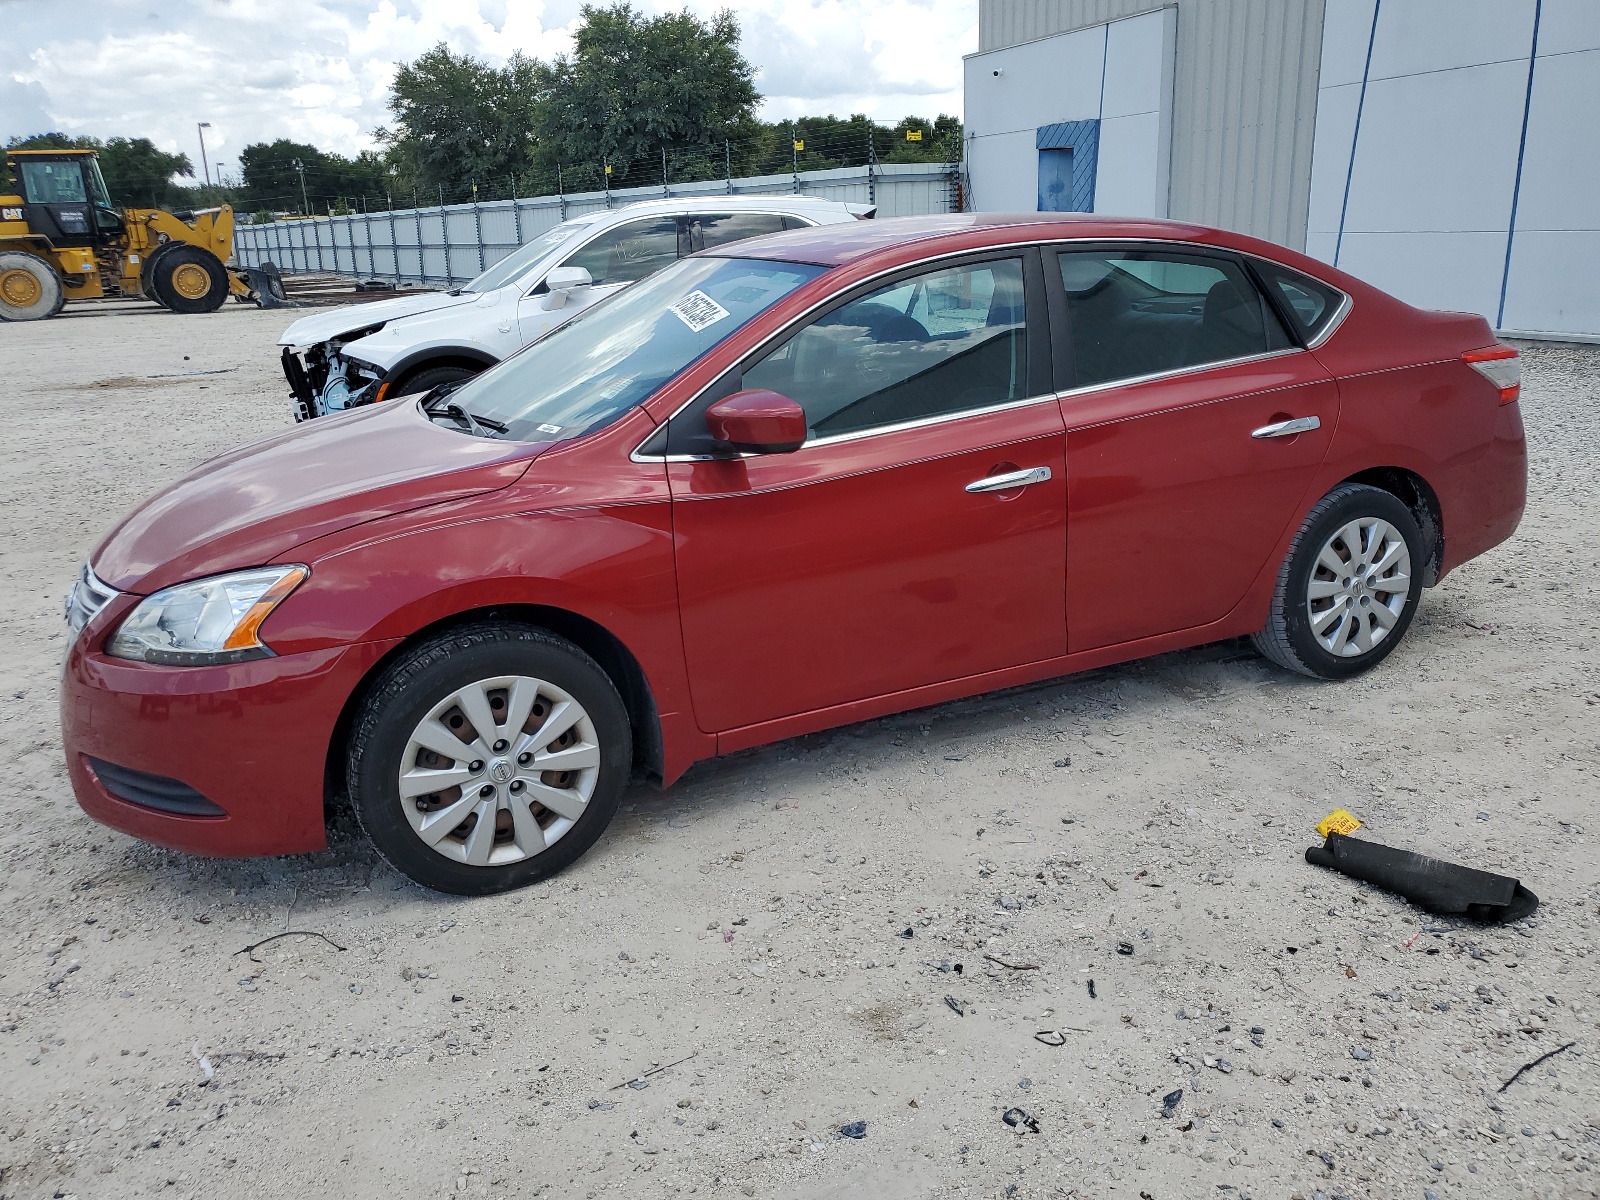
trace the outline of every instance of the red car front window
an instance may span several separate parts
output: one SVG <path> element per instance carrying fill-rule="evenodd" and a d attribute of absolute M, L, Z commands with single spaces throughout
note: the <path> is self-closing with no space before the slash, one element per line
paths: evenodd
<path fill-rule="evenodd" d="M 599 429 L 641 402 L 709 350 L 772 305 L 826 269 L 818 266 L 761 260 L 697 257 L 683 260 L 578 315 L 520 353 L 462 385 L 450 398 L 472 414 L 507 426 L 504 437 L 522 440 L 565 440 Z"/>

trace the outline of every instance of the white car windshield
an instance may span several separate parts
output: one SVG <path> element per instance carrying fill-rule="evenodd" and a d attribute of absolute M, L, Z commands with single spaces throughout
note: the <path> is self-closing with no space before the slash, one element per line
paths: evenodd
<path fill-rule="evenodd" d="M 586 220 L 573 220 L 558 225 L 511 252 L 460 289 L 464 293 L 485 293 L 523 280 L 542 259 L 571 240 L 595 221 L 599 216 Z"/>
<path fill-rule="evenodd" d="M 762 260 L 697 257 L 683 260 L 588 309 L 509 359 L 462 384 L 448 398 L 468 413 L 505 426 L 504 436 L 520 440 L 566 440 L 600 428 L 640 403 L 710 349 L 789 293 L 826 271 L 819 266 Z"/>

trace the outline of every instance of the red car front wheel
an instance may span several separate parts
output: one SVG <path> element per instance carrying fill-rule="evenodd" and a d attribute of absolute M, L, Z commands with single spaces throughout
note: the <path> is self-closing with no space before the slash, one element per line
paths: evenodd
<path fill-rule="evenodd" d="M 599 837 L 613 816 L 632 765 L 631 733 L 625 707 L 608 675 L 578 647 L 545 631 L 512 624 L 485 624 L 462 628 L 416 647 L 387 670 L 366 701 L 352 737 L 348 776 L 355 813 L 374 844 L 393 866 L 422 885 L 455 894 L 480 895 L 525 886 L 573 862 Z"/>

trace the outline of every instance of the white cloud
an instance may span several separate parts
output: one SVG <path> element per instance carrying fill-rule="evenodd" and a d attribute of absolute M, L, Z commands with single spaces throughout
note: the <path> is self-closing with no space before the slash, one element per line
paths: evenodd
<path fill-rule="evenodd" d="M 35 83 L 27 83 L 0 73 L 0 139 L 42 130 L 49 124 L 51 119 L 47 112 L 49 99 L 45 89 Z"/>
<path fill-rule="evenodd" d="M 830 0 L 790 3 L 779 0 L 748 0 L 738 7 L 745 30 L 745 54 L 759 67 L 758 85 L 766 97 L 768 118 L 832 112 L 842 115 L 859 111 L 889 122 L 906 115 L 934 116 L 939 112 L 961 113 L 961 55 L 976 48 L 976 6 L 925 0 L 880 0 L 868 4 Z"/>
<path fill-rule="evenodd" d="M 205 144 L 214 169 L 236 170 L 236 155 L 246 144 L 285 136 L 346 154 L 373 147 L 372 131 L 388 118 L 384 102 L 396 63 L 413 59 L 440 41 L 498 63 L 517 50 L 542 59 L 569 49 L 581 0 L 102 0 L 75 8 L 68 24 L 59 0 L 0 0 L 8 35 L 0 45 L 0 137 L 57 129 L 96 136 L 148 136 L 165 150 L 186 152 L 200 166 L 196 122 L 211 121 Z M 688 0 L 688 7 L 703 15 L 732 6 L 744 27 L 744 53 L 758 67 L 766 117 L 862 112 L 890 122 L 910 113 L 960 112 L 961 55 L 976 49 L 976 0 Z M 639 6 L 654 13 L 680 7 L 669 0 L 644 0 Z"/>

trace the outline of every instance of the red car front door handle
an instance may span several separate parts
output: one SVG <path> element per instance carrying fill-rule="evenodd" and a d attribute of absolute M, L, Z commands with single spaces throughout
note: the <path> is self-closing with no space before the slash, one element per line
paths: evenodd
<path fill-rule="evenodd" d="M 969 493 L 985 493 L 1007 491 L 1047 481 L 1051 478 L 1051 469 L 1047 466 L 1039 466 L 985 477 L 967 484 L 964 490 Z"/>
<path fill-rule="evenodd" d="M 1320 418 L 1314 415 L 1275 422 L 1258 428 L 1252 431 L 1251 436 L 1256 439 L 1274 438 L 1291 436 L 1320 428 Z"/>

